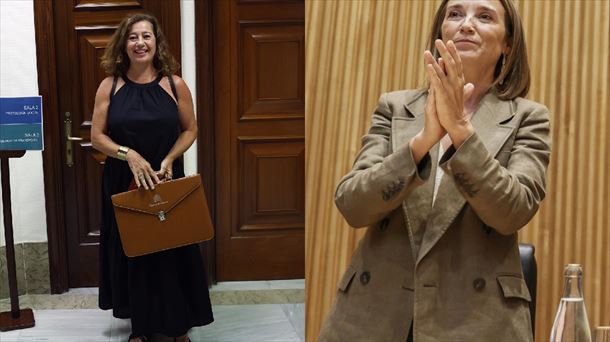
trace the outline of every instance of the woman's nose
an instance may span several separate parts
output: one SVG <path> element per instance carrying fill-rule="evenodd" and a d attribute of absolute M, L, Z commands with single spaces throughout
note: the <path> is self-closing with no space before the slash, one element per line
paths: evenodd
<path fill-rule="evenodd" d="M 472 19 L 470 16 L 466 16 L 463 21 L 460 27 L 460 30 L 464 32 L 472 32 L 474 29 L 472 21 Z"/>

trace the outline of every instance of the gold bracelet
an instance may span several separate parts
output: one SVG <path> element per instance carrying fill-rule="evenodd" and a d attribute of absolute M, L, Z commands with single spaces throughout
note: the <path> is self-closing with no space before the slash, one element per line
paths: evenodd
<path fill-rule="evenodd" d="M 121 160 L 126 160 L 127 154 L 130 149 L 129 148 L 124 146 L 120 146 L 118 149 L 117 154 L 117 158 Z"/>

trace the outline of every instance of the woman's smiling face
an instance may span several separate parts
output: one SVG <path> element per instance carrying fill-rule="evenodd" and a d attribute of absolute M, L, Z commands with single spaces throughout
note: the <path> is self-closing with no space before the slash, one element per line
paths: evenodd
<path fill-rule="evenodd" d="M 156 50 L 156 38 L 153 31 L 153 26 L 149 21 L 143 20 L 133 24 L 127 38 L 126 51 L 131 63 L 152 63 Z"/>

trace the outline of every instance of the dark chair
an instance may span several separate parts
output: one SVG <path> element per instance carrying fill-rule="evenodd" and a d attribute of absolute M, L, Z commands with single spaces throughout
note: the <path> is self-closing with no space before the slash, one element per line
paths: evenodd
<path fill-rule="evenodd" d="M 520 257 L 524 278 L 525 281 L 531 296 L 531 301 L 529 305 L 530 309 L 532 330 L 534 336 L 535 334 L 535 326 L 536 304 L 536 297 L 537 275 L 537 266 L 535 256 L 535 249 L 533 245 L 520 243 L 519 248 Z"/>

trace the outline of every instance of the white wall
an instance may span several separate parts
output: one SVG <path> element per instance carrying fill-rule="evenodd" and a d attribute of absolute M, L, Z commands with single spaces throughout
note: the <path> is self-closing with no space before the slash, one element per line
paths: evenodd
<path fill-rule="evenodd" d="M 32 0 L 0 0 L 0 97 L 25 96 L 33 96 L 38 95 L 35 35 Z M 14 235 L 15 243 L 26 242 L 43 242 L 47 240 L 42 158 L 42 153 L 38 151 L 28 151 L 24 157 L 17 159 L 10 159 L 11 192 Z M 4 236 L 4 219 L 0 209 L 0 246 L 5 245 Z"/>
<path fill-rule="evenodd" d="M 181 39 L 182 69 L 182 77 L 190 89 L 192 94 L 196 113 L 196 106 L 197 102 L 196 93 L 196 66 L 195 43 L 195 0 L 181 0 Z M 197 140 L 184 155 L 185 175 L 195 174 L 197 171 Z"/>
<path fill-rule="evenodd" d="M 0 0 L 0 96 L 5 97 L 38 95 L 35 32 L 32 0 Z M 47 242 L 46 218 L 42 158 L 42 152 L 28 151 L 24 157 L 10 160 L 12 211 L 15 243 L 30 242 Z M 189 87 L 196 105 L 195 23 L 195 0 L 181 0 L 182 44 L 182 76 Z M 196 173 L 197 167 L 196 142 L 185 154 L 185 171 L 187 175 Z M 0 246 L 4 246 L 4 227 L 1 209 L 0 210 Z"/>

